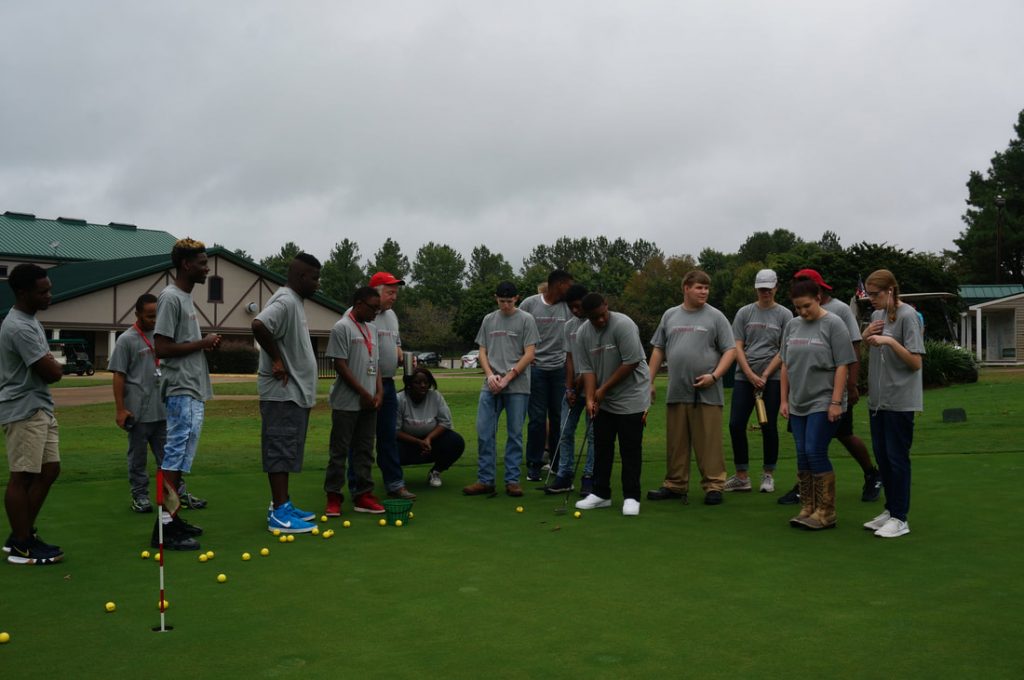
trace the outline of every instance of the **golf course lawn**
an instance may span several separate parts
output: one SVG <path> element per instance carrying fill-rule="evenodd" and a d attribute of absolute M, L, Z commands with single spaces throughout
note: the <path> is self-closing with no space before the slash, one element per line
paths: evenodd
<path fill-rule="evenodd" d="M 347 498 L 344 517 L 320 526 L 337 530 L 332 539 L 303 535 L 284 545 L 266 531 L 267 482 L 259 467 L 259 415 L 256 401 L 211 401 L 190 488 L 211 505 L 183 516 L 206 529 L 201 546 L 217 555 L 200 564 L 195 553 L 168 553 L 165 571 L 170 632 L 157 634 L 158 567 L 144 559 L 154 515 L 131 514 L 124 464 L 125 435 L 114 428 L 112 403 L 59 410 L 63 472 L 39 518 L 40 534 L 66 551 L 64 563 L 45 567 L 0 566 L 0 629 L 12 636 L 0 649 L 0 671 L 53 677 L 234 678 L 476 678 L 825 677 L 1018 678 L 1024 676 L 1019 635 L 1024 592 L 1019 481 L 1024 463 L 1024 375 L 987 370 L 978 384 L 927 391 L 915 434 L 911 534 L 896 540 L 877 539 L 860 526 L 883 509 L 860 501 L 861 471 L 837 442 L 830 449 L 838 477 L 837 530 L 815 533 L 791 529 L 786 521 L 797 509 L 774 502 L 795 478 L 792 438 L 783 432 L 776 494 L 728 494 L 722 507 L 704 507 L 698 483 L 691 486 L 691 504 L 642 502 L 639 518 L 622 517 L 616 464 L 613 508 L 556 516 L 562 497 L 546 497 L 529 485 L 523 499 L 463 497 L 459 489 L 476 478 L 475 406 L 480 376 L 439 379 L 468 450 L 437 490 L 426 486 L 426 467 L 407 468 L 407 485 L 420 496 L 408 525 L 379 527 L 378 517 L 353 513 Z M 295 505 L 320 513 L 330 413 L 321 400 L 311 419 L 304 473 L 292 478 Z M 645 431 L 644 488 L 656 488 L 664 471 L 664 388 Z M 941 411 L 963 406 L 968 422 L 943 425 Z M 866 402 L 856 409 L 856 432 L 869 442 Z M 751 432 L 753 463 L 760 457 L 759 433 Z"/>

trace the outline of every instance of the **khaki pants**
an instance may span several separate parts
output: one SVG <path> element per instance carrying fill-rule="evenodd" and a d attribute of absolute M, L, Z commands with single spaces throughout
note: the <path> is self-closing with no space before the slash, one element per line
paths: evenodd
<path fill-rule="evenodd" d="M 668 405 L 666 417 L 667 457 L 667 473 L 663 486 L 678 493 L 688 493 L 690 457 L 690 449 L 694 450 L 698 469 L 701 474 L 701 486 L 703 491 L 722 491 L 727 477 L 724 461 L 722 439 L 723 407 L 718 405 L 676 403 Z"/>

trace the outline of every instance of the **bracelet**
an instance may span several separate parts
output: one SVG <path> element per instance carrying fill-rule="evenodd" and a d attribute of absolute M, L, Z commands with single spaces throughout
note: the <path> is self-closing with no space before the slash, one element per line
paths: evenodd
<path fill-rule="evenodd" d="M 830 405 L 842 406 L 842 402 L 840 401 L 830 401 Z"/>
<path fill-rule="evenodd" d="M 718 377 L 717 377 L 713 372 L 709 374 L 712 378 L 714 383 L 718 381 Z"/>

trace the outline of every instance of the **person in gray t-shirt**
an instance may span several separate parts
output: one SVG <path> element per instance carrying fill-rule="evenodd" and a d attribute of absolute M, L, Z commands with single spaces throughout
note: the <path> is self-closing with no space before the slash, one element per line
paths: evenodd
<path fill-rule="evenodd" d="M 409 375 L 403 376 L 404 388 L 397 396 L 398 408 L 396 431 L 402 466 L 433 463 L 428 473 L 428 482 L 431 487 L 442 486 L 441 473 L 448 469 L 464 453 L 465 443 L 463 437 L 453 430 L 451 412 L 444 398 L 437 389 L 437 383 L 432 373 L 426 367 L 418 366 Z"/>
<path fill-rule="evenodd" d="M 592 421 L 595 450 L 593 492 L 575 504 L 578 509 L 602 508 L 611 506 L 611 474 L 613 465 L 615 440 L 618 439 L 622 468 L 623 516 L 639 515 L 640 506 L 643 427 L 651 399 L 648 392 L 649 372 L 637 326 L 627 315 L 610 311 L 603 296 L 597 293 L 589 293 L 582 300 L 582 308 L 589 322 L 578 329 L 573 358 L 583 378 L 587 412 Z"/>
<path fill-rule="evenodd" d="M 327 495 L 326 516 L 340 516 L 343 499 L 342 490 L 346 482 L 346 464 L 351 450 L 355 511 L 382 515 L 385 509 L 373 493 L 372 466 L 377 413 L 382 404 L 383 386 L 379 368 L 379 346 L 376 327 L 372 322 L 380 308 L 380 293 L 374 288 L 367 286 L 356 291 L 350 311 L 332 328 L 326 353 L 333 361 L 338 377 L 331 388 L 329 400 L 332 411 L 332 424 L 330 436 L 330 456 L 325 477 L 324 489 Z"/>
<path fill-rule="evenodd" d="M 156 521 L 164 524 L 164 547 L 177 550 L 197 550 L 200 546 L 194 538 L 203 532 L 180 518 L 177 513 L 185 498 L 179 497 L 177 490 L 184 473 L 190 472 L 200 437 L 205 411 L 205 401 L 213 397 L 205 353 L 220 346 L 221 338 L 217 333 L 201 334 L 192 296 L 195 285 L 205 283 L 209 270 L 208 258 L 204 243 L 185 237 L 176 242 L 170 255 L 175 269 L 175 279 L 158 296 L 156 325 L 154 331 L 154 348 L 161 365 L 162 382 L 161 391 L 167 414 L 167 436 L 161 468 L 165 488 L 163 511 Z M 151 543 L 157 543 L 157 529 L 155 525 Z"/>
<path fill-rule="evenodd" d="M 915 412 L 923 410 L 922 366 L 925 349 L 921 327 L 915 310 L 899 299 L 900 291 L 894 275 L 889 270 L 876 270 L 865 281 L 865 290 L 875 310 L 862 336 L 870 349 L 868 384 L 869 415 L 874 454 L 882 475 L 885 494 L 885 511 L 864 525 L 879 537 L 894 538 L 909 533 L 908 516 L 910 504 L 911 474 L 910 449 L 913 436 Z"/>
<path fill-rule="evenodd" d="M 553 455 L 557 452 L 558 429 L 561 422 L 561 405 L 564 381 L 565 349 L 563 345 L 563 330 L 566 323 L 572 316 L 564 300 L 566 292 L 573 282 L 573 276 L 564 270 L 556 269 L 549 274 L 544 292 L 526 298 L 519 306 L 520 311 L 528 313 L 534 317 L 539 335 L 534 361 L 530 369 L 531 377 L 531 390 L 528 410 L 529 422 L 527 430 L 526 458 L 527 462 L 527 481 L 540 481 L 545 449 Z"/>
<path fill-rule="evenodd" d="M 286 285 L 277 290 L 251 324 L 253 334 L 260 347 L 258 386 L 262 424 L 261 441 L 263 471 L 267 473 L 271 494 L 271 503 L 267 517 L 268 531 L 279 530 L 284 533 L 307 533 L 313 531 L 315 514 L 298 508 L 291 502 L 289 494 L 289 474 L 301 472 L 310 411 L 316 401 L 317 365 L 304 310 L 304 300 L 314 295 L 319 288 L 321 264 L 314 256 L 299 252 L 289 265 Z"/>
<path fill-rule="evenodd" d="M 50 352 L 43 328 L 34 315 L 50 306 L 52 286 L 45 269 L 33 264 L 19 264 L 11 270 L 8 280 L 16 300 L 0 326 L 0 419 L 5 435 L 10 476 L 6 491 L 5 508 L 12 531 L 4 545 L 10 564 L 49 564 L 61 561 L 64 555 L 59 547 L 43 543 L 34 527 L 43 502 L 60 472 L 58 431 L 49 385 L 61 380 L 63 369 Z"/>
<path fill-rule="evenodd" d="M 703 271 L 693 270 L 683 278 L 683 303 L 665 312 L 652 338 L 651 366 L 659 367 L 665 358 L 668 369 L 668 387 L 666 401 L 666 419 L 667 473 L 661 487 L 646 494 L 650 500 L 686 499 L 688 493 L 691 447 L 697 462 L 705 504 L 716 505 L 721 503 L 726 476 L 721 434 L 724 402 L 721 380 L 733 362 L 736 350 L 732 330 L 724 314 L 707 303 L 711 278 Z M 652 402 L 655 395 L 654 369 L 650 385 Z"/>
<path fill-rule="evenodd" d="M 539 336 L 534 317 L 517 309 L 518 291 L 513 283 L 504 281 L 497 285 L 495 295 L 498 310 L 485 316 L 476 337 L 480 364 L 486 377 L 479 396 L 476 426 L 478 441 L 478 466 L 477 481 L 463 488 L 463 494 L 470 496 L 494 493 L 497 461 L 497 428 L 501 412 L 506 411 L 507 437 L 504 459 L 505 467 L 504 479 L 506 494 L 519 498 L 523 493 L 520 484 L 520 466 L 522 462 L 522 430 L 529 400 L 531 375 L 528 369 L 533 360 Z"/>
<path fill-rule="evenodd" d="M 782 402 L 780 413 L 789 420 L 796 446 L 800 501 L 802 506 L 800 513 L 790 520 L 791 525 L 816 530 L 835 527 L 835 474 L 828 456 L 828 446 L 835 433 L 847 404 L 845 390 L 848 366 L 856 361 L 845 324 L 835 315 L 828 312 L 819 303 L 820 288 L 812 280 L 795 281 L 791 288 L 792 302 L 799 316 L 788 323 L 783 333 L 781 355 L 783 363 L 780 388 Z"/>

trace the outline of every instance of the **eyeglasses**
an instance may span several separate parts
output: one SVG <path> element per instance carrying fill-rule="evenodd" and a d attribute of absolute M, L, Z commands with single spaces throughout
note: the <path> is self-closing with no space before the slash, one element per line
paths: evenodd
<path fill-rule="evenodd" d="M 885 291 L 866 291 L 866 294 L 870 299 L 874 299 L 880 295 Z"/>

